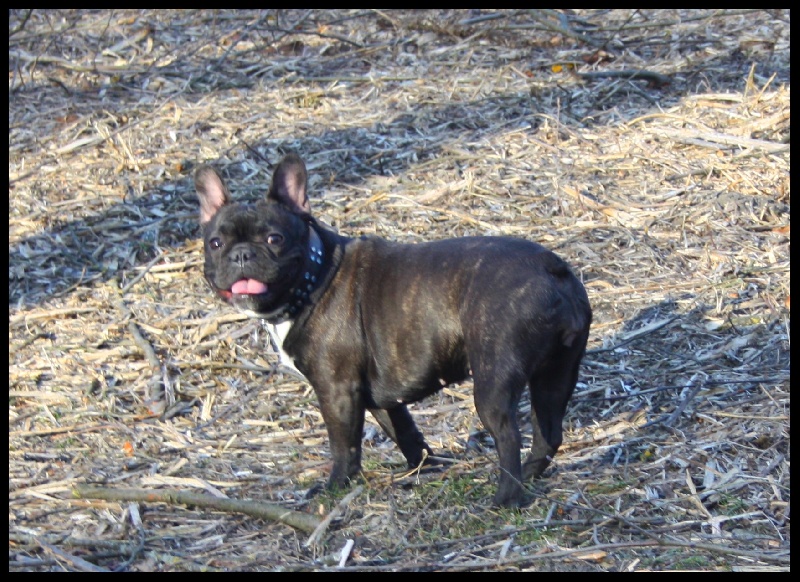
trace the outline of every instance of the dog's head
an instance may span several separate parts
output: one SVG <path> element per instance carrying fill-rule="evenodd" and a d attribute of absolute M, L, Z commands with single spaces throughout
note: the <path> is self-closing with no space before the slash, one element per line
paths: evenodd
<path fill-rule="evenodd" d="M 253 206 L 234 202 L 221 176 L 210 166 L 200 166 L 195 175 L 195 188 L 200 201 L 200 223 L 203 228 L 205 261 L 204 274 L 211 288 L 222 298 L 248 316 L 276 320 L 290 318 L 308 296 L 306 288 L 315 266 L 321 263 L 321 242 L 311 227 L 310 207 L 306 191 L 307 176 L 304 163 L 297 155 L 291 154 L 283 159 L 275 170 L 271 186 L 265 198 Z"/>

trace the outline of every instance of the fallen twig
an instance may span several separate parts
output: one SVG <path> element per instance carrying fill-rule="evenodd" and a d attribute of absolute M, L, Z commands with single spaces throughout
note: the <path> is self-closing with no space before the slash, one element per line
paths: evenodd
<path fill-rule="evenodd" d="M 141 333 L 135 321 L 129 320 L 127 324 L 127 328 L 134 342 L 144 354 L 145 358 L 148 362 L 153 371 L 153 375 L 147 385 L 146 389 L 145 400 L 153 411 L 161 407 L 152 405 L 153 403 L 163 401 L 164 394 L 161 389 L 162 384 L 165 388 L 168 383 L 168 379 L 166 370 L 162 365 L 151 344 L 144 337 Z M 114 306 L 120 313 L 123 320 L 131 318 L 132 314 L 122 301 L 121 291 L 119 295 L 112 297 L 111 301 Z"/>
<path fill-rule="evenodd" d="M 304 547 L 308 548 L 309 547 L 316 543 L 329 526 L 332 520 L 342 513 L 353 499 L 362 493 L 363 489 L 363 486 L 358 486 L 341 500 L 335 508 L 331 510 L 327 516 L 319 523 L 304 544 Z"/>
<path fill-rule="evenodd" d="M 717 132 L 705 131 L 699 131 L 687 129 L 676 129 L 662 128 L 652 131 L 656 136 L 663 136 L 681 142 L 713 148 L 718 148 L 721 146 L 737 146 L 745 148 L 750 148 L 771 153 L 787 150 L 786 144 L 725 134 Z"/>
<path fill-rule="evenodd" d="M 672 426 L 674 423 L 685 409 L 688 404 L 700 390 L 704 385 L 704 383 L 698 381 L 699 373 L 695 373 L 689 381 L 689 390 L 675 410 L 662 422 L 667 426 Z"/>
<path fill-rule="evenodd" d="M 320 520 L 316 516 L 292 510 L 276 504 L 246 500 L 238 500 L 214 497 L 182 491 L 129 489 L 110 489 L 79 485 L 73 488 L 73 495 L 78 498 L 91 499 L 101 499 L 111 501 L 131 501 L 193 506 L 231 513 L 241 513 L 255 517 L 284 523 L 302 531 L 313 532 L 320 526 Z"/>
<path fill-rule="evenodd" d="M 586 355 L 591 355 L 613 351 L 633 341 L 643 335 L 654 332 L 664 327 L 679 318 L 679 316 L 675 316 L 651 323 L 639 329 L 633 331 L 625 335 L 621 341 L 611 347 L 605 348 L 598 348 L 586 351 Z"/>
<path fill-rule="evenodd" d="M 106 568 L 101 567 L 81 558 L 68 553 L 62 550 L 57 547 L 37 539 L 38 544 L 49 553 L 55 556 L 59 562 L 66 562 L 79 571 L 90 572 L 111 572 Z"/>
<path fill-rule="evenodd" d="M 546 28 L 550 30 L 594 47 L 599 47 L 604 46 L 605 41 L 600 41 L 588 36 L 579 33 L 561 24 L 552 23 L 540 10 L 533 9 L 528 11 L 532 17 Z M 565 22 L 565 18 L 559 18 L 561 23 Z"/>
<path fill-rule="evenodd" d="M 582 79 L 588 81 L 604 78 L 619 78 L 631 80 L 645 80 L 657 87 L 662 87 L 672 83 L 669 77 L 653 71 L 639 69 L 635 70 L 626 69 L 624 70 L 598 71 L 580 72 L 575 72 L 575 74 Z"/>

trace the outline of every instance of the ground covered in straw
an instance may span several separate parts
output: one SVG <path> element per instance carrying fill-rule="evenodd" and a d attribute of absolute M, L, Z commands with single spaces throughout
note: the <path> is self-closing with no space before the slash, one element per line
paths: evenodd
<path fill-rule="evenodd" d="M 789 568 L 790 20 L 789 11 L 240 11 L 9 11 L 9 570 L 769 570 Z M 401 455 L 369 419 L 365 433 L 363 478 L 349 490 L 305 498 L 330 468 L 326 434 L 311 387 L 276 368 L 260 322 L 244 320 L 212 297 L 202 280 L 197 204 L 190 176 L 198 163 L 211 162 L 223 171 L 238 196 L 253 200 L 265 192 L 274 164 L 284 152 L 299 151 L 310 168 L 313 207 L 319 218 L 349 235 L 374 234 L 405 242 L 464 235 L 511 234 L 544 243 L 568 259 L 587 286 L 595 318 L 578 388 L 569 410 L 564 445 L 545 478 L 529 484 L 535 501 L 521 510 L 497 510 L 489 505 L 497 477 L 496 455 L 474 412 L 469 383 L 452 387 L 412 408 L 430 445 L 453 460 L 440 471 L 405 474 Z M 271 505 L 291 510 L 292 524 L 264 513 Z M 531 435 L 524 401 L 521 412 L 524 440 Z M 225 499 L 252 502 L 245 508 L 223 506 Z M 82 486 L 110 489 L 102 500 Z"/>

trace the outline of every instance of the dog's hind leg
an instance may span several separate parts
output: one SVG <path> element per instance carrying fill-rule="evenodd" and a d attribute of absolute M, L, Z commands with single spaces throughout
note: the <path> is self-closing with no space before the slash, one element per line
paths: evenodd
<path fill-rule="evenodd" d="M 423 461 L 424 453 L 432 454 L 431 450 L 424 440 L 411 415 L 405 405 L 398 405 L 390 409 L 368 409 L 384 431 L 400 448 L 410 467 L 416 467 Z"/>
<path fill-rule="evenodd" d="M 548 361 L 547 365 L 535 371 L 528 380 L 531 400 L 532 439 L 531 450 L 523 465 L 523 475 L 526 479 L 540 476 L 548 466 L 562 443 L 562 424 L 568 403 L 577 381 L 579 365 L 582 353 L 575 350 L 565 350 L 561 354 Z"/>
<path fill-rule="evenodd" d="M 495 505 L 508 507 L 523 505 L 525 498 L 522 482 L 521 453 L 521 438 L 516 418 L 519 399 L 526 380 L 517 372 L 511 371 L 512 366 L 483 366 L 472 357 L 476 409 L 481 420 L 494 439 L 499 458 L 500 472 L 497 490 L 493 501 Z"/>

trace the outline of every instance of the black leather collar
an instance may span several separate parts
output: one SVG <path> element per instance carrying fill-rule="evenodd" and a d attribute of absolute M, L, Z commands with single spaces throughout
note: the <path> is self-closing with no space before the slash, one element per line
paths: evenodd
<path fill-rule="evenodd" d="M 274 315 L 264 317 L 270 324 L 277 324 L 294 318 L 303 306 L 308 303 L 311 294 L 320 282 L 320 276 L 324 260 L 324 250 L 322 242 L 314 227 L 309 224 L 309 240 L 305 271 L 298 283 L 288 291 L 289 299 L 285 306 Z"/>

